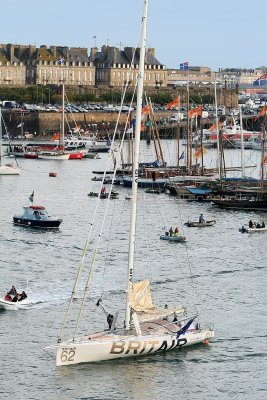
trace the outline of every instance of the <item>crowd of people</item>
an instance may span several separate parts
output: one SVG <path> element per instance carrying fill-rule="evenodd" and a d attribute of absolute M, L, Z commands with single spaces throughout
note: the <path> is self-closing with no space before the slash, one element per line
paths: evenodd
<path fill-rule="evenodd" d="M 12 287 L 7 293 L 4 300 L 14 302 L 21 301 L 27 298 L 27 295 L 24 290 L 20 293 L 19 294 L 14 286 L 12 286 Z"/>

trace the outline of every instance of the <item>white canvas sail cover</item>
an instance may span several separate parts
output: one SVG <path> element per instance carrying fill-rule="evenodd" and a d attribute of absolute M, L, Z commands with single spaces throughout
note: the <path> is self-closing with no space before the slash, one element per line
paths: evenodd
<path fill-rule="evenodd" d="M 131 305 L 132 310 L 136 312 L 138 316 L 138 320 L 141 322 L 146 322 L 157 319 L 161 319 L 176 313 L 178 314 L 186 311 L 183 306 L 178 306 L 170 308 L 165 308 L 159 309 L 154 306 L 152 299 L 150 289 L 150 283 L 147 279 L 143 281 L 137 282 L 133 284 L 132 289 L 129 295 L 129 298 Z"/>

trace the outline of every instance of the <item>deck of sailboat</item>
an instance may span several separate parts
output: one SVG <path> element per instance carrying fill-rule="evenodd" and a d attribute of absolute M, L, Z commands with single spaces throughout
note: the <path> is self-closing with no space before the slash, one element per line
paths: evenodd
<path fill-rule="evenodd" d="M 142 336 L 153 336 L 153 334 L 159 335 L 164 334 L 176 333 L 178 329 L 177 324 L 170 322 L 166 320 L 159 320 L 147 322 L 141 325 Z M 84 336 L 82 340 L 91 340 L 102 341 L 116 339 L 116 340 L 121 339 L 127 338 L 128 339 L 132 337 L 136 338 L 137 334 L 135 328 L 133 327 L 128 330 L 123 329 L 113 330 L 114 331 L 106 330 L 106 331 Z"/>

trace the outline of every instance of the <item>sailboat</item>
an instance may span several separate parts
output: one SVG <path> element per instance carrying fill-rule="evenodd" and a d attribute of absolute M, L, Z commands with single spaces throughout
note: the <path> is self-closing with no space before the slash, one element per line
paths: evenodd
<path fill-rule="evenodd" d="M 64 111 L 65 107 L 65 92 L 64 83 L 63 81 L 62 88 L 62 113 L 61 128 L 59 138 L 59 145 L 53 150 L 46 150 L 38 152 L 38 159 L 55 160 L 68 160 L 70 156 L 69 153 L 66 153 L 64 147 L 64 131 L 65 115 Z"/>
<path fill-rule="evenodd" d="M 0 107 L 0 175 L 19 175 L 20 173 L 20 169 L 16 167 L 15 167 L 11 164 L 6 165 L 2 165 L 2 111 Z"/>
<path fill-rule="evenodd" d="M 84 254 L 75 280 L 70 301 L 66 313 L 56 348 L 56 365 L 61 366 L 89 362 L 97 362 L 105 360 L 111 360 L 119 358 L 134 357 L 185 347 L 206 341 L 214 336 L 213 328 L 201 328 L 199 324 L 194 325 L 193 322 L 197 316 L 187 317 L 185 308 L 181 305 L 171 308 L 157 308 L 152 301 L 149 281 L 145 280 L 133 283 L 137 208 L 138 169 L 139 161 L 140 134 L 145 55 L 148 0 L 144 0 L 144 11 L 142 21 L 142 34 L 140 50 L 140 59 L 138 77 L 136 122 L 135 133 L 135 145 L 133 169 L 130 228 L 128 255 L 128 261 L 126 291 L 125 293 L 126 299 L 124 323 L 121 328 L 117 328 L 118 312 L 113 317 L 101 304 L 101 299 L 98 300 L 97 305 L 102 307 L 107 316 L 108 329 L 92 334 L 86 333 L 81 336 L 77 336 L 78 329 L 86 298 L 93 265 L 89 268 L 88 279 L 85 284 L 85 289 L 80 310 L 74 332 L 70 339 L 63 339 L 64 328 L 69 317 L 77 286 L 83 268 Z M 96 260 L 94 255 L 92 263 Z"/>

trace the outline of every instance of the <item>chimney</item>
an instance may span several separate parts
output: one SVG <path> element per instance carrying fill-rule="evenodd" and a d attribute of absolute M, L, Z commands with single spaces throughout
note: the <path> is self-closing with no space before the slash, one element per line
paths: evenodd
<path fill-rule="evenodd" d="M 97 51 L 98 53 L 98 49 L 97 47 L 93 47 L 91 48 L 90 57 L 90 61 L 94 62 L 96 57 Z"/>
<path fill-rule="evenodd" d="M 147 52 L 151 54 L 154 58 L 155 56 L 155 48 L 148 48 Z"/>
<path fill-rule="evenodd" d="M 12 44 L 8 44 L 7 47 L 8 59 L 9 57 L 10 62 L 14 61 L 14 45 Z"/>

